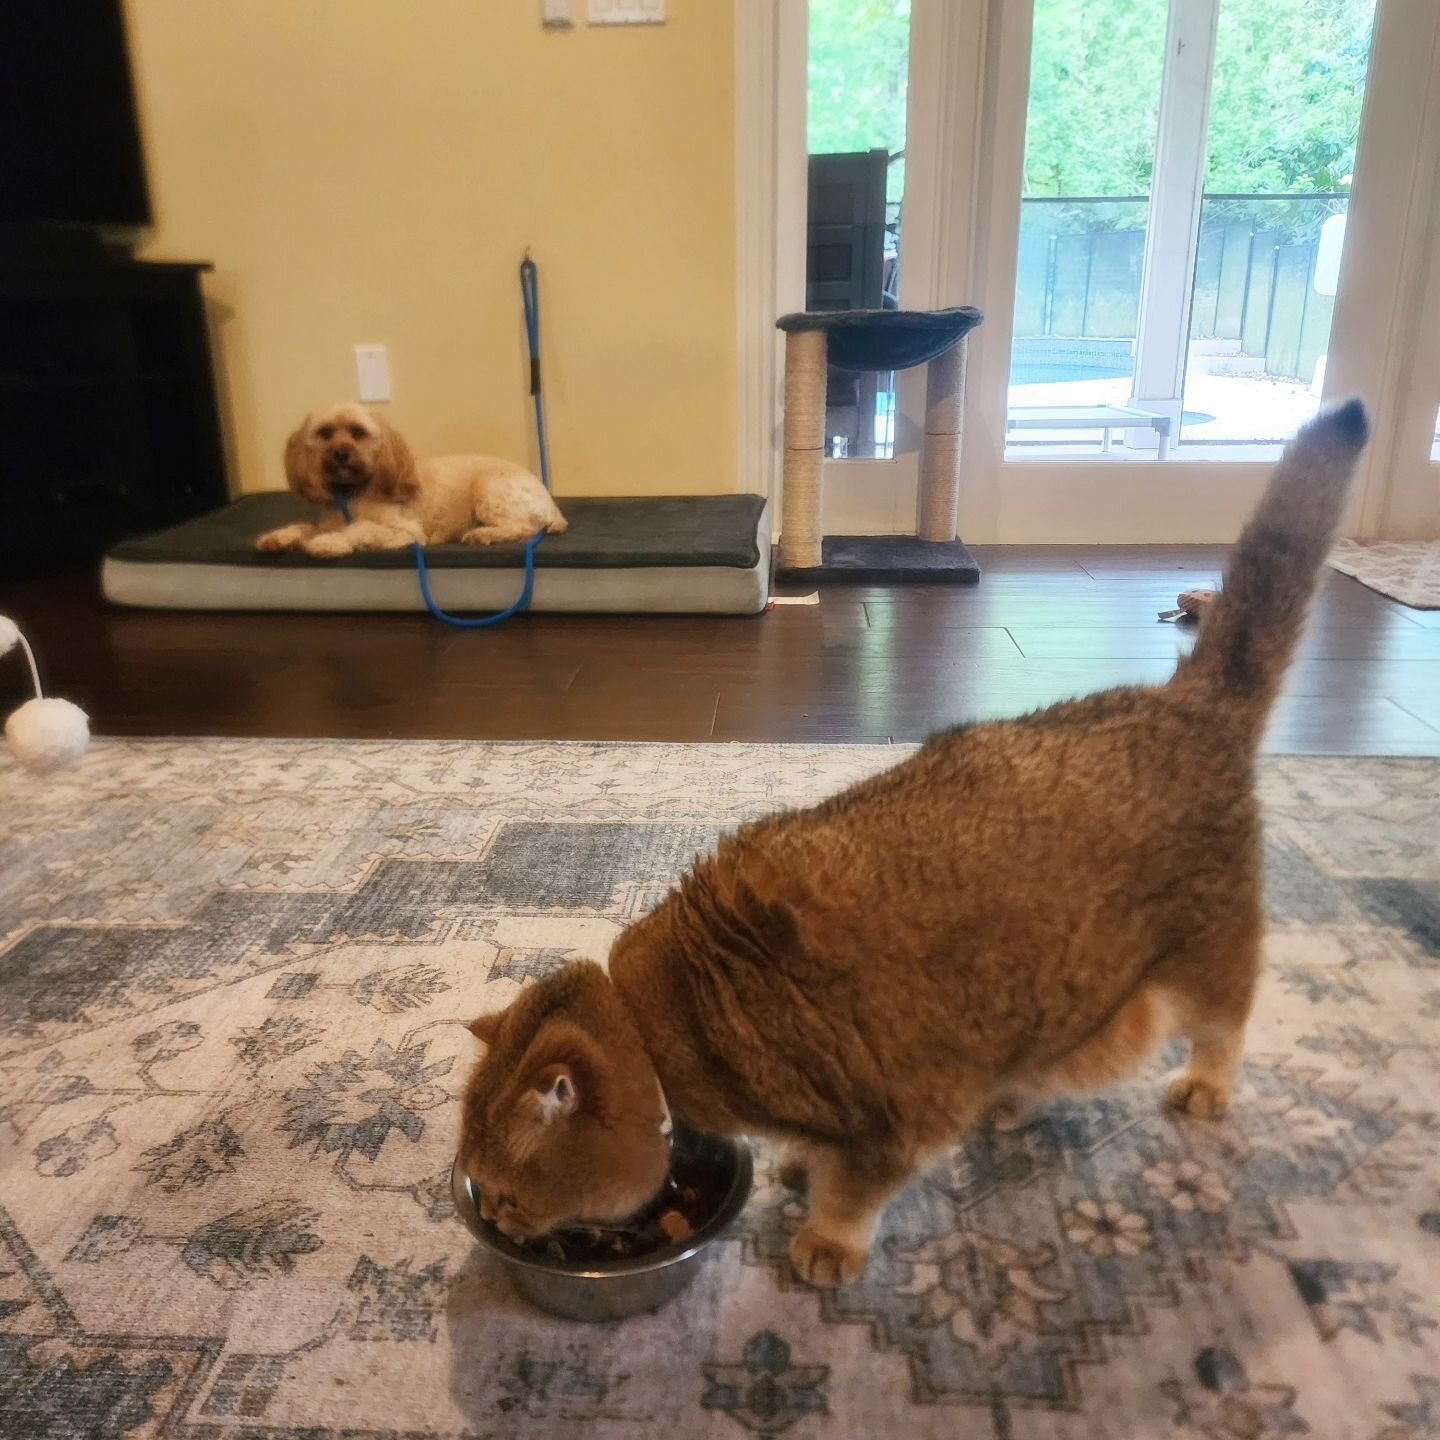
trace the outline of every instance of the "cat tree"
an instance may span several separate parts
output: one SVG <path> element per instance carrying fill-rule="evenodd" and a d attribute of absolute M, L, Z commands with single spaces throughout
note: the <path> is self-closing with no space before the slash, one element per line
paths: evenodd
<path fill-rule="evenodd" d="M 971 306 L 935 311 L 868 310 L 837 312 L 802 312 L 783 316 L 776 324 L 785 334 L 784 451 L 780 574 L 789 579 L 925 578 L 970 584 L 979 579 L 978 565 L 957 536 L 965 367 L 965 338 L 984 318 Z M 826 536 L 822 519 L 827 373 L 830 366 L 854 371 L 895 371 L 926 366 L 926 416 L 920 459 L 918 523 L 915 536 Z"/>

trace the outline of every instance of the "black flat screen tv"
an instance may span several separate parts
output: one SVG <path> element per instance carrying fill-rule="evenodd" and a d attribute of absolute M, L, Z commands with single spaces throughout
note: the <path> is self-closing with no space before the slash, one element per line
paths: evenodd
<path fill-rule="evenodd" d="M 139 226 L 151 220 L 121 0 L 0 0 L 0 226 Z"/>

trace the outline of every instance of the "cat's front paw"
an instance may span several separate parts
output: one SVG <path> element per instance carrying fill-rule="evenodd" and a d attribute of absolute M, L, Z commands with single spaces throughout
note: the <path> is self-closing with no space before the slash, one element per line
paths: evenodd
<path fill-rule="evenodd" d="M 798 1276 L 809 1284 L 818 1288 L 833 1288 L 856 1280 L 864 1273 L 868 1259 L 868 1251 L 834 1236 L 820 1233 L 807 1224 L 793 1237 L 790 1248 L 790 1258 Z"/>
<path fill-rule="evenodd" d="M 1224 1116 L 1230 1108 L 1231 1093 L 1229 1088 L 1208 1077 L 1192 1074 L 1187 1071 L 1176 1076 L 1168 1085 L 1167 1100 L 1172 1109 L 1198 1119 L 1216 1119 Z"/>
<path fill-rule="evenodd" d="M 303 547 L 306 553 L 314 558 L 336 558 L 352 554 L 353 548 L 349 540 L 339 533 L 322 533 L 312 537 L 305 542 Z"/>

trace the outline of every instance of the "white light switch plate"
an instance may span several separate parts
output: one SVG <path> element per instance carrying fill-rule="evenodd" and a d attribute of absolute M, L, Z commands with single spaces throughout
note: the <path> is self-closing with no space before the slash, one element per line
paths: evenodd
<path fill-rule="evenodd" d="M 574 0 L 541 0 L 541 11 L 542 27 L 559 29 L 572 27 L 574 23 Z"/>
<path fill-rule="evenodd" d="M 357 393 L 361 403 L 384 403 L 391 399 L 391 390 L 387 348 L 382 345 L 356 345 L 354 349 L 357 378 Z"/>
<path fill-rule="evenodd" d="M 590 25 L 652 25 L 665 24 L 666 10 L 665 0 L 588 0 L 587 18 Z"/>

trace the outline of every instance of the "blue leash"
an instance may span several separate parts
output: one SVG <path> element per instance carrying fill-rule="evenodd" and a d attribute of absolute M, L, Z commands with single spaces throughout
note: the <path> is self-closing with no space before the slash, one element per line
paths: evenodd
<path fill-rule="evenodd" d="M 538 274 L 535 264 L 527 255 L 519 269 L 530 363 L 530 388 L 534 403 L 542 483 L 548 492 L 550 488 L 549 464 L 540 375 L 540 352 Z M 478 618 L 458 618 L 440 609 L 431 592 L 423 545 L 412 544 L 421 595 L 433 618 L 458 628 L 477 629 L 496 625 L 527 609 L 532 598 L 534 575 L 534 552 L 546 533 L 542 529 L 526 542 L 524 553 L 524 580 L 520 595 L 511 606 L 494 614 Z M 336 494 L 336 504 L 348 525 L 351 519 L 347 500 L 343 494 Z"/>

